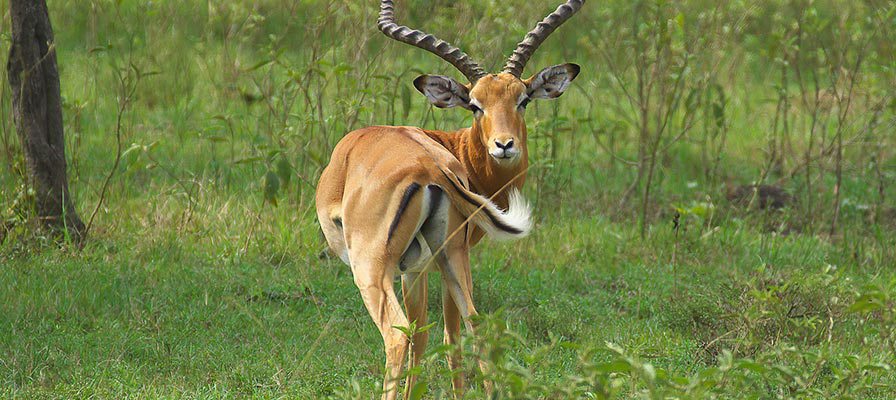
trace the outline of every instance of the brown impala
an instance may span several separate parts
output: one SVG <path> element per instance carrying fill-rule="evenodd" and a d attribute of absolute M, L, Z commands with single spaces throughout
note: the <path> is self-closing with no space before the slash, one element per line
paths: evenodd
<path fill-rule="evenodd" d="M 473 302 L 469 250 L 485 234 L 502 240 L 526 236 L 531 227 L 529 206 L 519 193 L 528 165 L 524 112 L 529 100 L 560 97 L 580 70 L 577 64 L 562 64 L 546 68 L 528 79 L 519 78 L 528 60 L 543 41 L 582 6 L 585 0 L 570 0 L 558 7 L 523 38 L 499 74 L 489 74 L 459 49 L 424 32 L 395 24 L 392 0 L 382 0 L 378 28 L 390 38 L 430 51 L 452 64 L 470 80 L 467 86 L 447 76 L 423 75 L 414 80 L 414 86 L 439 108 L 462 107 L 474 114 L 473 126 L 452 132 L 432 131 L 414 127 L 374 126 L 350 132 L 338 143 L 319 182 L 316 198 L 318 218 L 331 250 L 349 264 L 363 301 L 384 339 L 386 358 L 383 399 L 395 399 L 410 340 L 397 327 L 407 327 L 412 320 L 422 327 L 427 321 L 427 267 L 432 257 L 442 277 L 445 343 L 457 345 L 461 322 L 473 333 L 470 317 L 477 313 Z M 427 332 L 415 334 L 410 359 L 411 366 L 418 364 L 427 343 Z M 402 292 L 407 314 L 402 310 L 393 288 L 394 274 L 402 273 Z M 456 373 L 452 383 L 456 394 L 463 392 L 463 375 Z M 447 359 L 452 370 L 460 366 L 459 353 L 452 353 Z M 416 381 L 412 375 L 406 385 L 405 398 Z"/>

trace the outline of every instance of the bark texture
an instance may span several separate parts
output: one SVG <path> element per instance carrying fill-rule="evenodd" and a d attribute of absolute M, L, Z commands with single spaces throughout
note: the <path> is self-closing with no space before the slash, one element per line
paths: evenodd
<path fill-rule="evenodd" d="M 66 229 L 78 239 L 84 234 L 84 225 L 76 212 L 68 189 L 61 95 L 53 33 L 45 0 L 10 0 L 12 39 L 7 67 L 12 94 L 12 109 L 16 130 L 23 148 L 29 184 L 35 194 L 35 209 L 43 226 Z"/>

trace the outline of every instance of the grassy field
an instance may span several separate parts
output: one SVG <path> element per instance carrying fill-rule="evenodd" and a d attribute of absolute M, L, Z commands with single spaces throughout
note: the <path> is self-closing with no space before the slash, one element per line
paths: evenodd
<path fill-rule="evenodd" d="M 896 2 L 784 1 L 715 3 L 695 0 L 674 2 L 592 2 L 548 40 L 528 64 L 527 75 L 549 65 L 572 61 L 584 67 L 573 88 L 558 100 L 531 105 L 527 114 L 531 169 L 524 194 L 534 203 L 536 227 L 530 238 L 511 243 L 482 242 L 472 253 L 476 306 L 483 313 L 481 336 L 465 342 L 467 371 L 475 379 L 467 398 L 483 398 L 472 343 L 486 348 L 499 398 L 896 398 L 896 118 Z M 84 220 L 98 211 L 83 249 L 35 231 L 5 83 L 0 103 L 0 398 L 376 398 L 382 375 L 382 342 L 343 263 L 326 255 L 314 212 L 314 187 L 335 143 L 348 131 L 376 123 L 455 129 L 472 123 L 467 111 L 434 109 L 410 84 L 419 73 L 461 76 L 431 54 L 386 40 L 375 28 L 377 2 L 260 0 L 224 2 L 49 0 L 60 66 L 71 193 Z M 455 43 L 494 71 L 528 29 L 556 6 L 550 1 L 399 1 L 399 19 Z M 430 398 L 451 397 L 442 341 L 439 278 L 430 276 L 430 355 L 418 372 Z M 767 184 L 784 206 L 759 208 L 767 198 L 742 189 L 751 184 Z M 1 53 L 9 52 L 9 4 L 0 0 L 3 12 Z M 100 204 L 103 181 L 111 174 L 110 185 Z"/>

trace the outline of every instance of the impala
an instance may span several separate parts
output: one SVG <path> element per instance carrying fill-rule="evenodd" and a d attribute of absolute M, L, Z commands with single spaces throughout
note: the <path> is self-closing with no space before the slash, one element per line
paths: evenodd
<path fill-rule="evenodd" d="M 414 86 L 438 108 L 463 107 L 474 114 L 472 126 L 452 132 L 426 130 L 415 127 L 373 126 L 350 132 L 337 144 L 322 175 L 316 193 L 317 215 L 330 249 L 350 266 L 365 305 L 383 337 L 386 357 L 383 399 L 395 399 L 409 346 L 411 367 L 420 362 L 429 334 L 420 331 L 411 339 L 395 327 L 408 327 L 413 320 L 424 326 L 427 320 L 427 272 L 432 258 L 442 278 L 445 343 L 457 345 L 461 323 L 475 335 L 471 317 L 477 314 L 473 301 L 469 251 L 485 234 L 502 240 L 524 237 L 531 227 L 529 206 L 519 193 L 528 167 L 527 132 L 523 117 L 530 100 L 560 97 L 579 72 L 579 65 L 563 64 L 549 67 L 526 79 L 519 78 L 530 56 L 553 31 L 582 7 L 584 0 L 570 0 L 559 6 L 523 38 L 499 74 L 488 74 L 463 51 L 433 36 L 395 23 L 392 0 L 382 0 L 377 27 L 388 37 L 432 52 L 453 65 L 470 81 L 465 85 L 447 76 L 423 75 L 414 80 Z M 394 274 L 401 274 L 404 313 L 393 288 Z M 464 389 L 463 375 L 456 373 L 451 384 L 458 395 Z M 461 365 L 458 351 L 448 355 L 449 368 L 456 369 Z M 414 376 L 407 378 L 405 398 L 414 384 Z"/>

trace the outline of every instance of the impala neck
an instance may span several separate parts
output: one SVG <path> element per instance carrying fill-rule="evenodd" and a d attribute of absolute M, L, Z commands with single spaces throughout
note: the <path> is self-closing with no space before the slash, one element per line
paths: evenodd
<path fill-rule="evenodd" d="M 481 139 L 484 137 L 478 124 L 474 123 L 473 127 L 450 132 L 440 131 L 424 131 L 447 149 L 465 166 L 473 190 L 483 195 L 491 197 L 507 184 L 507 188 L 493 199 L 500 207 L 508 207 L 507 196 L 510 187 L 521 188 L 525 181 L 528 164 L 528 151 L 526 145 L 526 131 L 524 125 L 521 137 L 523 145 L 520 156 L 520 160 L 513 166 L 502 166 L 492 157 L 488 154 L 488 150 Z"/>

